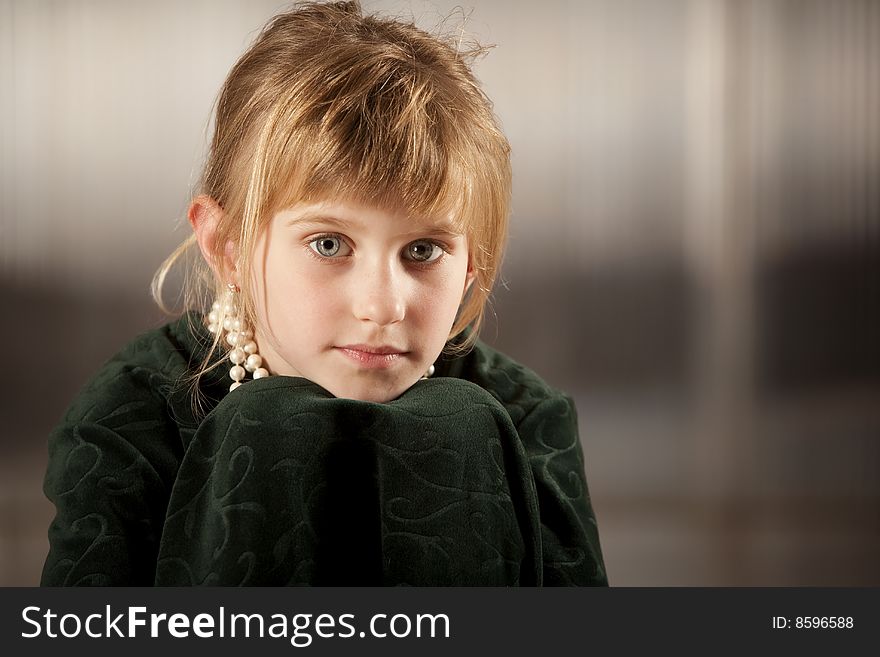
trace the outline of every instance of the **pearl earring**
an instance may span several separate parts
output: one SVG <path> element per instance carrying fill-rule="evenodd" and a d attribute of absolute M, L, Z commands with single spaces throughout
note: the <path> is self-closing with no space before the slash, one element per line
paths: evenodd
<path fill-rule="evenodd" d="M 248 372 L 252 373 L 253 380 L 269 376 L 268 370 L 264 368 L 262 358 L 258 353 L 258 347 L 253 338 L 253 332 L 246 322 L 238 316 L 237 298 L 238 288 L 232 284 L 228 284 L 227 293 L 223 303 L 215 301 L 208 316 L 208 330 L 212 333 L 223 332 L 227 335 L 220 337 L 231 347 L 228 356 L 232 364 L 229 375 L 233 382 L 230 386 L 230 391 L 234 390 L 242 384 Z"/>

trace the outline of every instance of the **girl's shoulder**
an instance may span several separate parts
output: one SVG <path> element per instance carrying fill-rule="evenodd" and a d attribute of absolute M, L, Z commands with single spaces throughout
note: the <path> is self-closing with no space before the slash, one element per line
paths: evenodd
<path fill-rule="evenodd" d="M 557 402 L 572 403 L 568 395 L 548 384 L 533 370 L 478 339 L 473 348 L 462 356 L 442 356 L 438 366 L 437 376 L 448 376 L 468 380 L 485 389 L 503 404 L 514 423 L 518 425 L 522 419 L 544 403 L 550 401 Z"/>
<path fill-rule="evenodd" d="M 185 378 L 191 364 L 203 353 L 203 338 L 192 324 L 192 315 L 186 314 L 178 319 L 138 335 L 107 360 L 79 392 L 65 415 L 65 422 L 77 422 L 88 418 L 112 416 L 118 413 L 120 408 L 145 407 L 167 410 L 180 394 L 181 383 Z"/>

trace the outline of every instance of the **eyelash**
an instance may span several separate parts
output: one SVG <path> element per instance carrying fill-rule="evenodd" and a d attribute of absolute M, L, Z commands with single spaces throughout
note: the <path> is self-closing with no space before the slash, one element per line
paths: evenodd
<path fill-rule="evenodd" d="M 316 252 L 311 245 L 323 239 L 338 239 L 341 243 L 349 244 L 342 235 L 334 233 L 325 233 L 310 238 L 306 241 L 305 246 L 307 253 L 318 261 L 327 264 L 340 264 L 343 260 L 345 256 L 324 256 Z M 443 243 L 433 239 L 428 238 L 415 240 L 407 244 L 407 247 L 412 244 L 422 242 L 430 244 L 442 251 L 441 255 L 434 260 L 430 261 L 420 261 L 404 258 L 412 265 L 418 268 L 427 269 L 439 264 L 449 252 L 449 247 Z"/>

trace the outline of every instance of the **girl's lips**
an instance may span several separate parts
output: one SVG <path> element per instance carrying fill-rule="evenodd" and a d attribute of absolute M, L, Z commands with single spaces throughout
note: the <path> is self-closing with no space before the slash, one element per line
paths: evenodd
<path fill-rule="evenodd" d="M 387 368 L 392 366 L 406 352 L 390 351 L 385 348 L 375 348 L 347 346 L 345 347 L 336 347 L 343 355 L 362 366 L 369 368 Z M 362 349 L 371 349 L 371 351 L 366 351 Z"/>

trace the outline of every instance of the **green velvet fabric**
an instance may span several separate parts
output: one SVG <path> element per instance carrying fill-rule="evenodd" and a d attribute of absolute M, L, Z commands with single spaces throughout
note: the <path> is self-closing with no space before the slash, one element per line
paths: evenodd
<path fill-rule="evenodd" d="M 84 389 L 50 437 L 45 492 L 58 511 L 49 531 L 50 551 L 43 572 L 42 585 L 413 585 L 418 586 L 607 585 L 595 518 L 588 492 L 572 399 L 546 385 L 536 374 L 480 342 L 465 357 L 442 357 L 433 378 L 420 381 L 394 401 L 384 404 L 339 399 L 305 378 L 276 376 L 249 382 L 229 394 L 224 370 L 202 379 L 202 391 L 211 410 L 198 420 L 181 377 L 204 356 L 208 336 L 191 315 L 137 338 L 107 364 Z"/>

